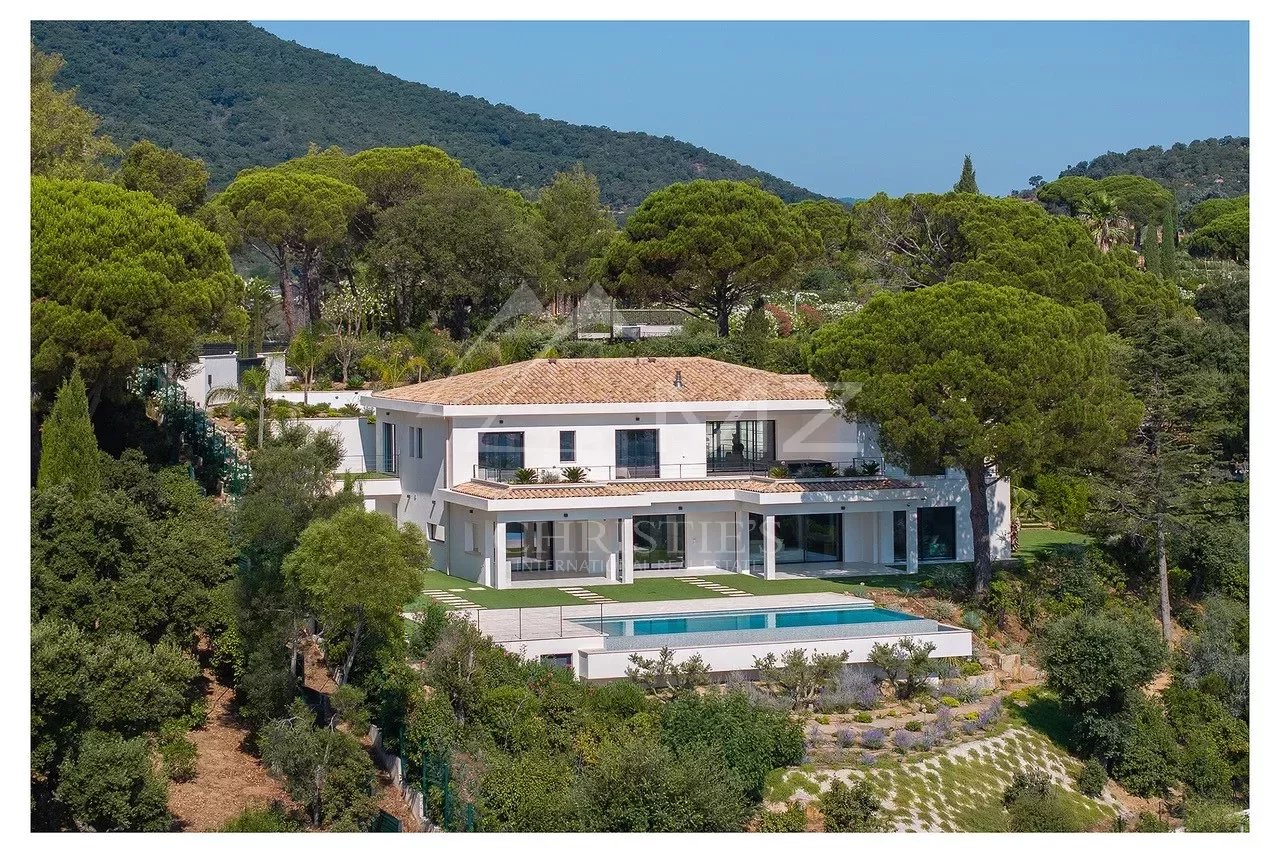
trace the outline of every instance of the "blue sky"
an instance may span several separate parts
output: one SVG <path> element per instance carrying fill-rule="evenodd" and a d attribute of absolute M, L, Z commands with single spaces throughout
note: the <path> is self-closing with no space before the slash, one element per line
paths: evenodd
<path fill-rule="evenodd" d="M 1052 180 L 1062 168 L 1105 152 L 1212 137 L 1248 135 L 1248 26 L 1242 22 L 771 22 L 254 22 L 277 35 L 381 69 L 396 76 L 566 121 L 677 137 L 828 195 L 864 197 L 881 190 L 894 194 L 948 189 L 957 178 L 964 153 L 972 153 L 981 190 L 1002 195 L 1037 173 Z"/>

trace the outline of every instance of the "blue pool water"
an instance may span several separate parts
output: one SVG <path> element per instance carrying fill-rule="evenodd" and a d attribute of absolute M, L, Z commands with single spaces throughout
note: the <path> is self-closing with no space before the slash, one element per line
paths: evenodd
<path fill-rule="evenodd" d="M 710 614 L 694 614 L 678 617 L 644 617 L 597 620 L 582 620 L 584 625 L 598 629 L 608 636 L 640 636 L 734 631 L 893 622 L 919 620 L 915 616 L 897 611 L 863 606 L 863 607 L 823 609 L 738 611 Z"/>

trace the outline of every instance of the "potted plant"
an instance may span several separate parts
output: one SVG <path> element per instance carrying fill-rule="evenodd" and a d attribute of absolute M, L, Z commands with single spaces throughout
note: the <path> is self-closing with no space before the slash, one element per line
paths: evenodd
<path fill-rule="evenodd" d="M 787 469 L 783 466 L 777 465 L 770 468 L 768 472 L 769 477 L 776 479 L 782 479 L 787 477 Z"/>

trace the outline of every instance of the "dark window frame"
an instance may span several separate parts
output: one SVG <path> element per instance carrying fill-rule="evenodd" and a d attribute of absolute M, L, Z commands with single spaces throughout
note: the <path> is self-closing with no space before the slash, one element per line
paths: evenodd
<path fill-rule="evenodd" d="M 481 471 L 495 471 L 499 472 L 514 471 L 524 467 L 525 451 L 525 433 L 521 431 L 486 431 L 478 433 L 477 446 L 477 464 Z M 518 437 L 510 446 L 485 447 L 486 439 L 496 436 Z"/>
<path fill-rule="evenodd" d="M 576 431 L 572 430 L 559 430 L 559 459 L 561 463 L 569 463 L 576 462 Z"/>

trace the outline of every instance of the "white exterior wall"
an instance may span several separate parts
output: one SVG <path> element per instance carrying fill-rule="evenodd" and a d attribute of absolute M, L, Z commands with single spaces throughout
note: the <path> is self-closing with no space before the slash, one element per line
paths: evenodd
<path fill-rule="evenodd" d="M 365 416 L 341 418 L 302 418 L 292 421 L 305 426 L 313 432 L 329 432 L 341 441 L 343 455 L 337 473 L 360 473 L 376 470 L 375 457 L 375 425 L 370 423 Z"/>
<path fill-rule="evenodd" d="M 397 507 L 398 518 L 416 523 L 434 540 L 432 525 L 441 525 L 447 544 L 432 542 L 438 565 L 470 580 L 480 580 L 488 550 L 468 554 L 462 548 L 461 516 L 482 522 L 483 511 L 444 502 L 438 491 L 473 479 L 478 462 L 479 432 L 524 432 L 524 466 L 536 469 L 560 469 L 571 465 L 586 468 L 590 479 L 611 479 L 615 460 L 615 431 L 650 428 L 659 430 L 659 461 L 664 479 L 705 476 L 706 421 L 775 419 L 777 452 L 779 459 L 828 459 L 835 462 L 881 456 L 874 426 L 847 422 L 832 409 L 823 412 L 708 409 L 697 412 L 627 414 L 623 413 L 496 414 L 485 416 L 443 416 L 388 409 L 375 397 L 364 402 L 376 406 L 375 469 L 382 466 L 383 423 L 395 423 L 399 473 L 403 496 Z M 887 499 L 849 505 L 842 529 L 845 562 L 893 562 L 893 511 L 916 506 L 954 506 L 956 510 L 956 561 L 972 561 L 973 552 L 966 479 L 956 470 L 940 476 L 912 477 L 887 464 L 884 473 L 923 484 L 924 499 L 911 505 Z M 744 509 L 706 492 L 704 498 L 681 505 L 656 503 L 645 511 L 609 506 L 612 500 L 594 503 L 591 510 L 575 505 L 569 519 L 629 519 L 634 514 L 685 514 L 687 567 L 734 568 L 738 558 L 734 511 Z M 999 560 L 1009 556 L 1009 485 L 1003 481 L 991 489 L 992 555 Z M 752 508 L 766 515 L 841 511 L 841 507 L 817 495 L 812 502 Z M 563 508 L 557 501 L 537 502 L 537 510 L 501 512 L 502 521 L 563 520 Z M 576 455 L 572 462 L 560 462 L 560 431 L 574 430 Z M 423 459 L 409 456 L 410 426 L 423 428 Z M 561 553 L 589 560 L 593 557 L 575 543 Z M 491 532 L 496 513 L 479 526 Z M 577 531 L 561 541 L 576 542 Z"/>
<path fill-rule="evenodd" d="M 239 358 L 235 351 L 227 354 L 201 355 L 195 363 L 185 366 L 191 374 L 179 382 L 187 396 L 200 408 L 204 408 L 209 392 L 215 389 L 239 387 Z M 278 389 L 285 384 L 285 360 L 283 352 L 261 353 L 268 376 L 268 391 Z"/>
<path fill-rule="evenodd" d="M 365 392 L 357 391 L 321 391 L 313 390 L 309 392 L 297 391 L 273 390 L 267 395 L 273 399 L 282 400 L 293 403 L 304 403 L 304 395 L 308 404 L 313 405 L 325 403 L 334 408 L 341 408 L 347 405 L 361 405 L 361 400 Z"/>

